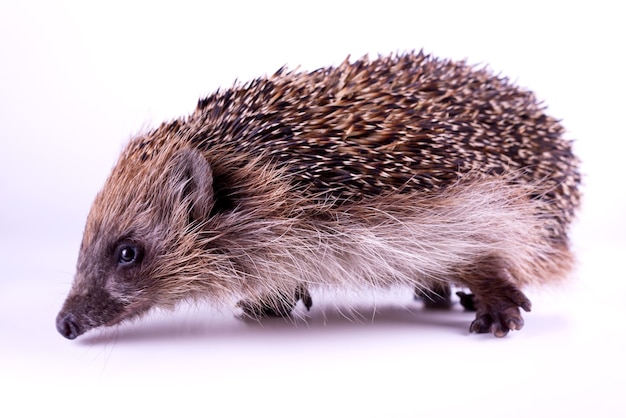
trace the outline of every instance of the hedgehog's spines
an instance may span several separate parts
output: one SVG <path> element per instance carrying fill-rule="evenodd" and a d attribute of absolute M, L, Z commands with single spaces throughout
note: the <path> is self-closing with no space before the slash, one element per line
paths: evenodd
<path fill-rule="evenodd" d="M 507 78 L 492 75 L 485 67 L 477 69 L 462 62 L 438 60 L 420 51 L 370 59 L 366 56 L 351 62 L 347 59 L 337 67 L 322 68 L 308 73 L 282 67 L 270 77 L 260 77 L 240 86 L 217 92 L 199 101 L 197 110 L 186 123 L 196 126 L 190 142 L 208 153 L 223 150 L 222 158 L 243 154 L 265 157 L 270 161 L 286 168 L 296 186 L 312 195 L 329 194 L 342 201 L 377 195 L 388 190 L 436 190 L 472 172 L 501 173 L 512 170 L 523 172 L 522 181 L 538 183 L 549 177 L 556 185 L 546 194 L 560 212 L 561 224 L 568 224 L 578 203 L 577 186 L 580 180 L 570 142 L 560 138 L 564 130 L 558 121 L 544 114 L 544 107 L 531 92 L 513 86 Z M 150 153 L 143 150 L 143 160 Z"/>

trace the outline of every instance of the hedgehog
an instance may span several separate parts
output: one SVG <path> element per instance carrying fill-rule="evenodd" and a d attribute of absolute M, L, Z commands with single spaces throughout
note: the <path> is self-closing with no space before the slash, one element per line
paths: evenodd
<path fill-rule="evenodd" d="M 57 330 L 69 340 L 99 326 L 111 326 L 158 308 L 172 309 L 181 301 L 206 301 L 239 308 L 250 317 L 289 316 L 300 300 L 308 310 L 312 305 L 310 290 L 406 287 L 429 308 L 452 306 L 452 289 L 458 289 L 462 306 L 476 311 L 469 333 L 490 333 L 500 338 L 524 326 L 521 310 L 529 312 L 532 304 L 521 289 L 560 282 L 568 276 L 574 261 L 567 233 L 579 203 L 579 162 L 560 122 L 545 113 L 545 107 L 533 94 L 487 68 L 438 57 L 419 51 L 352 60 L 311 71 L 287 69 L 221 90 L 199 100 L 194 113 L 135 136 L 126 146 L 89 211 L 79 252 L 74 282 L 56 320 Z"/>

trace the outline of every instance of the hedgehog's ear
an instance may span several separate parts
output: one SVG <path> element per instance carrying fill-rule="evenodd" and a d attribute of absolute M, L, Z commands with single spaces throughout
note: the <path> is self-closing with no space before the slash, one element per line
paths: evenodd
<path fill-rule="evenodd" d="M 188 203 L 189 219 L 192 222 L 198 220 L 203 220 L 208 219 L 214 203 L 213 184 L 213 175 L 210 165 L 200 151 L 193 149 L 183 149 L 176 154 L 174 158 L 173 172 L 171 178 L 174 183 L 172 190 L 177 190 L 179 194 L 180 203 Z"/>

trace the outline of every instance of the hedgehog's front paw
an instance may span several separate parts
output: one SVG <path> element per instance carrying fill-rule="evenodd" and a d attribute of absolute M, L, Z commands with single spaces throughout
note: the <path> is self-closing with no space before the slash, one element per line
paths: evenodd
<path fill-rule="evenodd" d="M 244 314 L 251 318 L 258 319 L 268 317 L 285 317 L 289 315 L 295 307 L 296 303 L 301 299 L 308 311 L 312 305 L 312 299 L 310 294 L 305 286 L 302 285 L 297 287 L 293 293 L 289 294 L 268 295 L 255 300 L 249 299 L 242 300 L 237 303 L 237 307 L 241 308 Z"/>
<path fill-rule="evenodd" d="M 481 333 L 491 333 L 497 337 L 504 337 L 512 330 L 520 330 L 525 324 L 520 312 L 520 307 L 529 313 L 531 307 L 531 303 L 522 292 L 517 291 L 509 299 L 495 301 L 491 303 L 483 303 L 479 301 L 476 318 L 470 326 L 470 332 Z"/>
<path fill-rule="evenodd" d="M 241 300 L 237 303 L 237 307 L 241 308 L 245 316 L 255 319 L 259 319 L 269 317 L 285 317 L 289 315 L 295 306 L 295 302 L 290 303 L 282 299 L 262 298 L 264 299 L 256 300 L 247 299 Z"/>

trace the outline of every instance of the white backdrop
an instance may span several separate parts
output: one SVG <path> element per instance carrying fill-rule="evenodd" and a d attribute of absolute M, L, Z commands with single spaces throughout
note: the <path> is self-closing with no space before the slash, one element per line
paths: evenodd
<path fill-rule="evenodd" d="M 0 410 L 14 406 L 48 412 L 110 414 L 126 401 L 138 411 L 186 411 L 227 416 L 251 415 L 410 416 L 439 412 L 471 416 L 538 416 L 593 410 L 601 416 L 620 416 L 618 395 L 625 387 L 623 301 L 626 279 L 620 260 L 626 248 L 626 199 L 622 182 L 626 139 L 624 132 L 624 15 L 614 2 L 518 2 L 318 1 L 301 4 L 294 2 L 162 2 L 0 1 L 0 263 L 0 394 Z M 562 119 L 583 161 L 585 201 L 573 236 L 581 263 L 569 288 L 532 293 L 535 311 L 526 315 L 527 327 L 504 340 L 465 335 L 471 317 L 458 311 L 447 315 L 423 314 L 408 294 L 378 296 L 376 310 L 366 296 L 359 321 L 349 321 L 331 309 L 314 311 L 307 326 L 271 322 L 260 327 L 199 306 L 170 314 L 155 313 L 146 319 L 70 343 L 55 333 L 54 318 L 68 289 L 87 211 L 125 141 L 134 133 L 192 111 L 198 98 L 235 82 L 271 73 L 283 65 L 311 70 L 340 62 L 348 55 L 383 54 L 421 48 L 438 56 L 485 64 L 536 92 L 554 116 Z"/>

